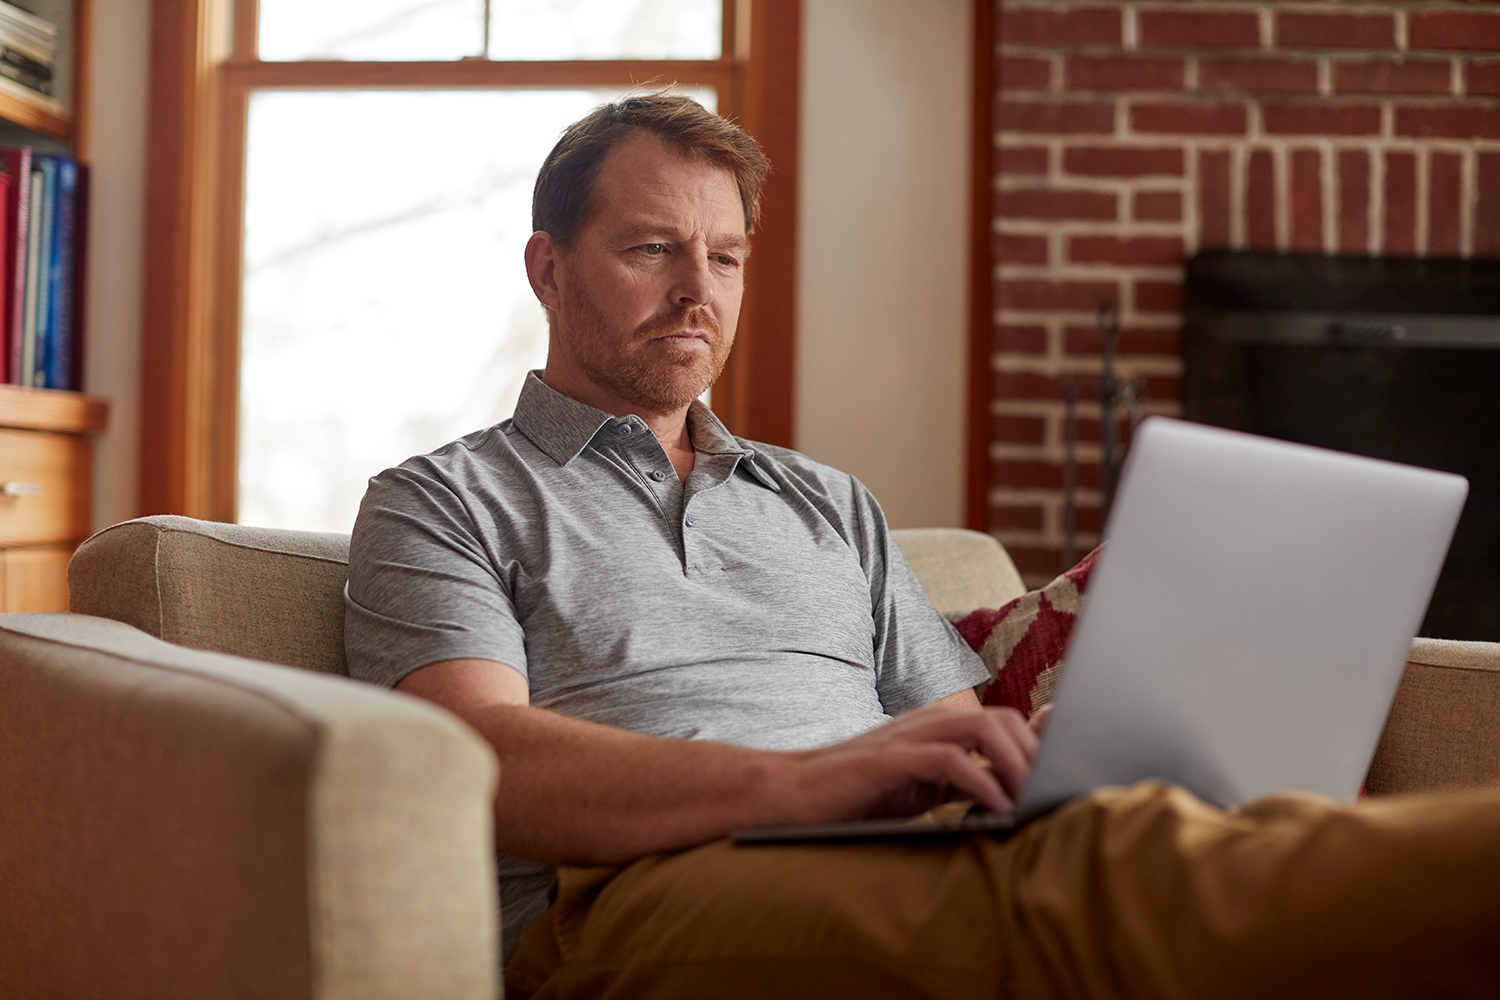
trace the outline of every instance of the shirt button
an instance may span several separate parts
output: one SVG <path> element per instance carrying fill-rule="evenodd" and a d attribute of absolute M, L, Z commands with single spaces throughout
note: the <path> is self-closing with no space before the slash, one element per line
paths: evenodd
<path fill-rule="evenodd" d="M 617 433 L 623 436 L 631 434 L 633 429 L 628 423 L 623 423 L 617 426 Z"/>
<path fill-rule="evenodd" d="M 664 470 L 655 470 L 650 473 L 652 479 L 658 482 L 664 482 L 667 476 Z"/>
<path fill-rule="evenodd" d="M 685 526 L 690 528 L 694 526 L 696 521 L 691 517 L 687 517 L 684 521 Z"/>

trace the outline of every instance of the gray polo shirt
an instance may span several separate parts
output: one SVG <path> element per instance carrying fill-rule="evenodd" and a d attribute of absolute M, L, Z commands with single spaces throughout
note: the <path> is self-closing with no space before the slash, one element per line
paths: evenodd
<path fill-rule="evenodd" d="M 688 419 L 697 465 L 680 483 L 661 445 L 639 417 L 616 418 L 555 392 L 531 374 L 512 418 L 372 478 L 351 541 L 345 641 L 351 675 L 387 685 L 429 662 L 470 657 L 503 661 L 527 675 L 532 704 L 573 717 L 666 737 L 713 740 L 766 749 L 800 749 L 833 743 L 878 726 L 891 716 L 971 686 L 988 676 L 977 657 L 929 603 L 891 538 L 876 500 L 856 479 L 792 451 L 734 438 L 702 404 L 694 403 Z M 507 944 L 520 938 L 511 918 L 533 918 L 541 906 L 505 893 Z M 544 868 L 502 857 L 502 872 L 532 875 L 529 892 L 545 887 Z"/>

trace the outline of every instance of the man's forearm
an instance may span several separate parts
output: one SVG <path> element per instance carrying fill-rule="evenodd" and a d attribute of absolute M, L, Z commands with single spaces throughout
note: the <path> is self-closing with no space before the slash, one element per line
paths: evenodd
<path fill-rule="evenodd" d="M 815 822 L 920 812 L 953 791 L 1003 809 L 1024 779 L 1037 740 L 1018 712 L 981 708 L 967 689 L 848 741 L 811 751 L 769 752 L 709 742 L 658 738 L 569 718 L 530 705 L 526 677 L 502 662 L 451 659 L 416 670 L 397 684 L 400 690 L 435 702 L 462 717 L 494 746 L 502 767 L 495 811 L 498 847 L 510 853 L 562 863 L 610 863 L 705 842 L 739 827 L 780 823 Z"/>
<path fill-rule="evenodd" d="M 684 847 L 713 839 L 741 826 L 780 821 L 790 806 L 791 756 L 715 743 L 664 739 L 571 719 L 532 706 L 497 705 L 464 714 L 494 746 L 503 764 L 496 806 L 497 846 L 506 852 L 561 863 L 606 863 L 629 860 L 653 851 Z"/>

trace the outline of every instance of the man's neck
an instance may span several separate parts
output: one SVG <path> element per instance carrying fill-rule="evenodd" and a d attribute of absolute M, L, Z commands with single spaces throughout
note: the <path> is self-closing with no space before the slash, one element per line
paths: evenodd
<path fill-rule="evenodd" d="M 570 385 L 545 369 L 542 374 L 543 381 L 558 392 L 617 417 L 638 416 L 656 436 L 672 464 L 680 480 L 684 480 L 694 467 L 695 455 L 687 419 L 691 403 L 665 413 L 649 412 L 627 402 L 586 386 Z"/>

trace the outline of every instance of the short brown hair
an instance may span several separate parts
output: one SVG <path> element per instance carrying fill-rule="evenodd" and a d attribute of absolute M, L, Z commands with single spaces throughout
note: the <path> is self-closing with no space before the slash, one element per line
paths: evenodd
<path fill-rule="evenodd" d="M 685 96 L 665 91 L 653 94 L 630 96 L 600 106 L 567 128 L 540 168 L 534 190 L 532 229 L 547 232 L 561 246 L 568 246 L 593 212 L 592 197 L 595 182 L 609 150 L 637 133 L 648 133 L 687 157 L 704 159 L 733 173 L 740 193 L 748 233 L 759 218 L 761 188 L 770 166 L 755 140 L 737 126 Z"/>

